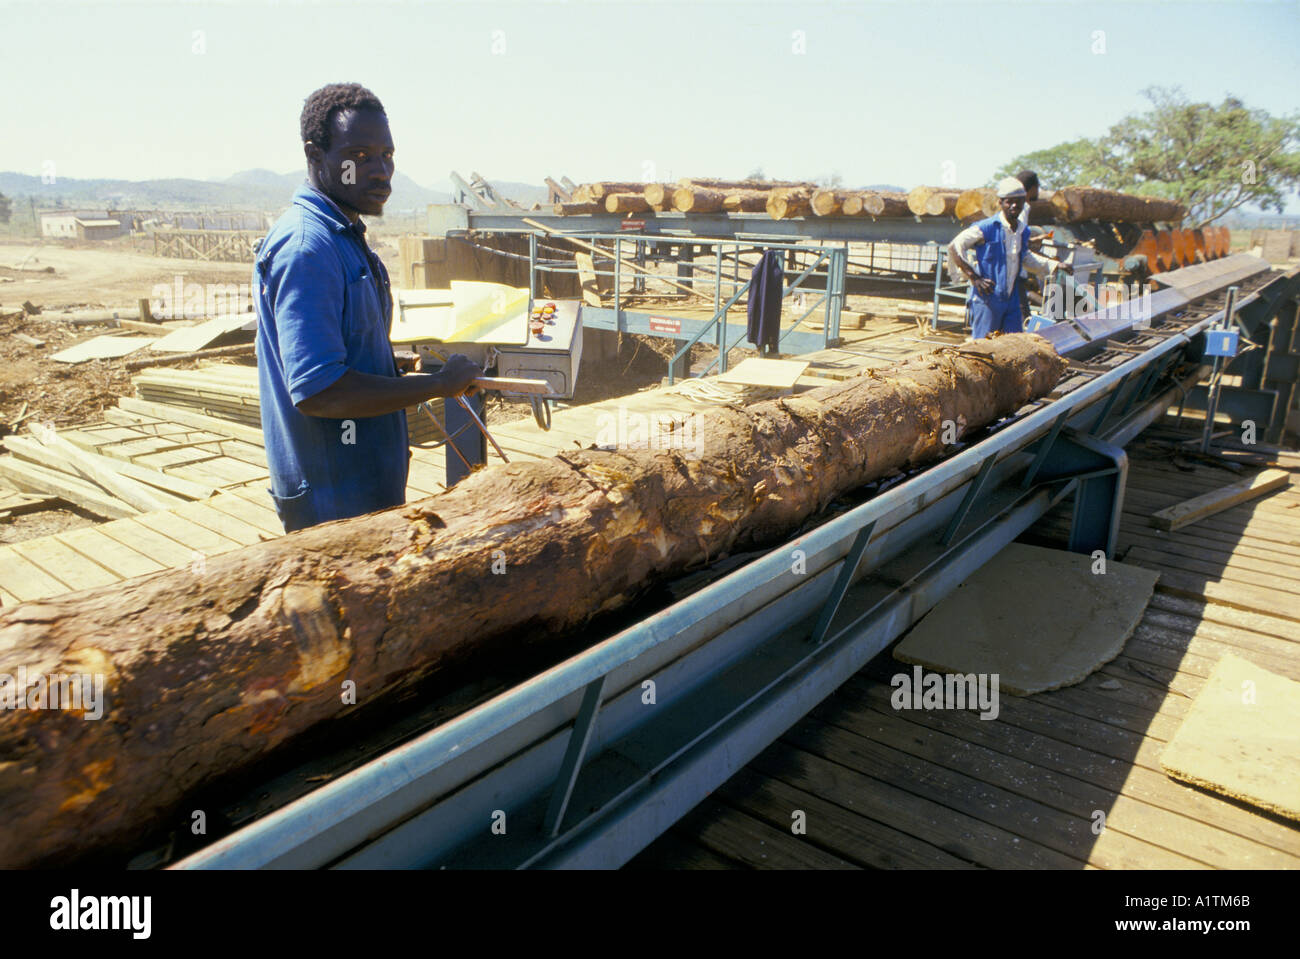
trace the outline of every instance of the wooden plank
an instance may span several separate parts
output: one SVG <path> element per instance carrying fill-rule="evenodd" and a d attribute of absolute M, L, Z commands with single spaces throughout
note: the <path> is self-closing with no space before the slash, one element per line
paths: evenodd
<path fill-rule="evenodd" d="M 1219 563 L 1203 561 L 1163 551 L 1151 549 L 1141 545 L 1134 545 L 1125 555 L 1125 561 L 1150 568 L 1174 569 L 1208 577 L 1216 581 L 1227 583 L 1238 582 L 1257 587 L 1275 590 L 1285 593 L 1300 593 L 1300 583 L 1293 578 L 1280 576 L 1254 570 L 1243 570 L 1236 566 L 1229 567 Z"/>
<path fill-rule="evenodd" d="M 283 535 L 284 531 L 279 519 L 273 508 L 269 505 L 256 504 L 250 500 L 237 496 L 232 493 L 224 493 L 205 501 L 205 505 L 238 519 L 262 531 L 266 538 L 272 538 Z"/>
<path fill-rule="evenodd" d="M 682 819 L 678 827 L 678 833 L 688 833 L 694 841 L 726 857 L 754 868 L 773 869 L 849 869 L 858 868 L 806 842 L 802 842 L 788 830 L 779 830 L 711 799 L 705 799 Z"/>
<path fill-rule="evenodd" d="M 808 361 L 780 360 L 752 357 L 744 360 L 736 366 L 712 378 L 720 382 L 780 389 L 790 389 L 809 366 Z"/>
<path fill-rule="evenodd" d="M 107 459 L 78 448 L 51 430 L 43 428 L 36 432 L 37 437 L 47 450 L 67 463 L 71 471 L 75 470 L 102 487 L 115 497 L 142 511 L 167 508 L 182 501 L 180 497 L 147 486 L 116 471 Z"/>
<path fill-rule="evenodd" d="M 25 558 L 65 584 L 73 591 L 119 582 L 121 578 L 52 537 L 43 537 L 13 544 L 14 550 Z"/>
<path fill-rule="evenodd" d="M 58 497 L 4 490 L 0 492 L 0 516 L 8 516 L 19 515 L 51 508 L 58 502 Z"/>
<path fill-rule="evenodd" d="M 53 451 L 65 453 L 68 461 L 81 472 L 87 473 L 92 469 L 123 477 L 127 480 L 143 484 L 170 496 L 154 496 L 158 501 L 156 505 L 149 507 L 134 502 L 105 483 L 99 483 L 121 498 L 141 508 L 164 508 L 175 503 L 171 499 L 204 499 L 215 494 L 216 488 L 167 475 L 158 470 L 143 467 L 129 461 L 91 451 L 71 441 L 60 432 L 45 445 Z"/>
<path fill-rule="evenodd" d="M 1286 485 L 1290 482 L 1290 472 L 1279 469 L 1269 469 L 1257 475 L 1160 511 L 1154 514 L 1152 518 L 1160 528 L 1174 530 Z"/>
<path fill-rule="evenodd" d="M 166 568 L 171 568 L 190 565 L 198 551 L 129 518 L 104 524 L 96 528 L 99 532 L 158 563 Z"/>
<path fill-rule="evenodd" d="M 168 511 L 161 511 L 152 513 L 140 514 L 135 521 L 163 535 L 204 555 L 214 555 L 239 548 L 244 544 L 216 532 L 207 527 Z"/>
<path fill-rule="evenodd" d="M 1254 611 L 1245 611 L 1157 590 L 1150 600 L 1150 607 L 1217 623 L 1235 629 L 1294 642 L 1300 642 L 1300 624 L 1288 619 L 1273 617 Z"/>
<path fill-rule="evenodd" d="M 168 568 L 165 564 L 152 559 L 144 554 L 121 543 L 95 527 L 85 527 L 56 534 L 56 539 L 83 555 L 105 566 L 124 579 L 156 572 Z"/>
<path fill-rule="evenodd" d="M 747 767 L 906 833 L 964 860 L 984 866 L 1011 868 L 1055 868 L 1078 869 L 1083 861 L 1024 840 L 1002 828 L 900 787 L 909 783 L 911 776 L 896 779 L 864 768 L 851 754 L 843 752 L 824 737 L 835 728 L 806 718 L 776 744 L 763 752 Z"/>
<path fill-rule="evenodd" d="M 1300 853 L 1300 834 L 1293 828 L 1241 807 L 1230 806 L 1204 793 L 1182 787 L 1165 776 L 1163 772 L 1105 757 L 1081 745 L 1071 744 L 1006 724 L 980 721 L 976 715 L 958 710 L 922 710 L 909 712 L 906 721 L 945 732 L 967 743 L 978 744 L 1049 771 L 1074 778 L 1109 793 L 1157 806 L 1219 827 L 1231 833 L 1292 854 Z M 880 712 L 889 708 L 887 687 L 880 686 L 881 693 L 872 693 L 870 706 Z M 1043 694 L 1049 701 L 1055 697 L 1054 693 Z M 1038 779 L 1036 773 L 1025 782 Z"/>
<path fill-rule="evenodd" d="M 1041 803 L 1061 813 L 1069 822 L 1080 818 L 1090 820 L 1089 810 L 1104 811 L 1107 834 L 1116 829 L 1119 835 L 1174 851 L 1216 868 L 1300 868 L 1300 857 L 1274 849 L 1267 844 L 1227 834 L 1213 824 L 1124 796 L 1121 790 L 1109 790 L 1070 776 L 1058 774 L 1029 762 L 926 726 L 909 722 L 913 713 L 901 714 L 877 697 L 872 702 L 875 723 L 860 715 L 876 740 L 908 754 Z M 1100 852 L 1094 839 L 1086 857 L 1091 864 L 1108 868 L 1143 867 L 1148 851 L 1143 846 L 1119 840 Z"/>
<path fill-rule="evenodd" d="M 261 429 L 239 424 L 170 406 L 127 397 L 118 400 L 118 407 L 129 412 L 137 413 L 180 424 L 222 433 L 258 446 L 265 446 Z"/>
<path fill-rule="evenodd" d="M 850 730 L 837 724 L 814 727 L 812 719 L 796 725 L 792 739 L 806 748 L 820 744 L 822 749 L 833 750 L 836 760 L 905 786 L 911 792 L 1002 829 L 1019 841 L 1009 843 L 1007 866 L 1021 858 L 1020 869 L 1030 866 L 1029 855 L 1035 846 L 1079 864 L 1091 862 L 1104 868 L 1197 868 L 1200 863 L 1132 837 L 1115 842 L 1102 854 L 1098 853 L 1087 810 L 1060 811 L 1035 798 L 1029 798 L 987 782 L 979 776 L 952 770 L 935 762 L 879 742 L 890 725 L 905 722 L 896 713 L 889 718 L 877 713 L 859 723 L 845 712 L 845 724 L 856 726 Z M 1003 695 L 1002 702 L 1015 698 Z"/>
<path fill-rule="evenodd" d="M 973 864 L 922 840 L 778 779 L 761 775 L 749 767 L 742 770 L 712 794 L 734 807 L 779 829 L 791 829 L 793 809 L 805 813 L 805 840 L 827 850 L 856 865 L 868 868 L 975 868 Z"/>
<path fill-rule="evenodd" d="M 91 484 L 36 464 L 17 460 L 12 456 L 0 456 L 0 476 L 6 477 L 21 489 L 31 492 L 57 495 L 69 503 L 105 518 L 121 518 L 135 515 L 139 512 L 133 507 L 104 492 Z"/>
<path fill-rule="evenodd" d="M 256 526 L 239 519 L 229 514 L 214 509 L 205 503 L 193 502 L 176 507 L 168 511 L 171 515 L 190 520 L 228 539 L 234 540 L 244 546 L 250 545 L 274 538 Z"/>
<path fill-rule="evenodd" d="M 62 594 L 68 591 L 68 586 L 14 550 L 13 545 L 0 546 L 0 587 L 18 602 L 24 602 Z"/>
<path fill-rule="evenodd" d="M 256 314 L 248 313 L 237 313 L 212 318 L 194 326 L 174 330 L 152 344 L 151 350 L 161 352 L 187 353 L 199 350 L 227 333 L 242 329 L 246 325 L 256 322 Z"/>
<path fill-rule="evenodd" d="M 155 341 L 150 337 L 135 337 L 103 335 L 51 355 L 49 359 L 62 363 L 75 364 L 95 359 L 104 359 L 120 357 L 140 349 Z"/>

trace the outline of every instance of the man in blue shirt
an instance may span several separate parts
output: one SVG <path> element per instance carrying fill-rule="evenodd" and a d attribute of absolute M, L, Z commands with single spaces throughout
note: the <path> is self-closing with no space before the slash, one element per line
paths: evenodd
<path fill-rule="evenodd" d="M 366 243 L 360 215 L 380 215 L 391 191 L 394 149 L 383 105 L 371 92 L 356 84 L 334 84 L 313 92 L 305 104 L 300 121 L 309 177 L 260 246 L 254 273 L 258 319 L 257 346 L 261 414 L 273 501 L 286 532 L 404 504 L 410 451 L 404 409 L 427 399 L 472 393 L 481 368 L 457 353 L 437 372 L 399 376 L 390 339 L 392 300 L 386 268 Z"/>

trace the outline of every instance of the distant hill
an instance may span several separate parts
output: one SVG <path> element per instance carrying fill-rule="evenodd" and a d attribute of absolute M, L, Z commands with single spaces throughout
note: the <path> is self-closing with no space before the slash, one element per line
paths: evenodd
<path fill-rule="evenodd" d="M 181 178 L 134 181 L 127 180 L 58 178 L 54 184 L 44 184 L 40 177 L 10 172 L 0 172 L 0 192 L 13 199 L 16 209 L 28 204 L 27 197 L 34 197 L 39 210 L 53 207 L 185 210 L 259 210 L 275 213 L 285 208 L 305 175 L 301 172 L 278 174 L 263 168 L 238 172 L 222 181 L 207 181 Z M 428 204 L 449 202 L 451 193 L 425 188 L 400 171 L 394 177 L 394 191 L 386 210 L 393 212 L 421 209 Z M 524 183 L 510 185 L 529 190 Z"/>

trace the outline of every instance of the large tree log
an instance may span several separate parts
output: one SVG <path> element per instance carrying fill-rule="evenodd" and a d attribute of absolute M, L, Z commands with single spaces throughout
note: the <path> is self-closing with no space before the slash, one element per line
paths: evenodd
<path fill-rule="evenodd" d="M 746 179 L 736 180 L 709 178 L 692 178 L 688 177 L 679 179 L 678 186 L 690 188 L 695 187 L 712 190 L 720 190 L 727 193 L 734 191 L 753 190 L 766 192 L 779 188 L 800 188 L 813 189 L 813 184 L 803 181 L 786 181 Z"/>
<path fill-rule="evenodd" d="M 755 191 L 729 193 L 724 197 L 722 210 L 728 213 L 752 213 L 765 212 L 767 201 L 770 195 L 768 192 Z"/>
<path fill-rule="evenodd" d="M 843 191 L 824 189 L 818 189 L 812 195 L 810 203 L 812 213 L 817 216 L 836 216 L 841 215 L 845 201 L 853 194 Z"/>
<path fill-rule="evenodd" d="M 698 213 L 717 212 L 722 210 L 726 195 L 719 191 L 693 187 L 678 187 L 673 193 L 673 209 L 678 212 L 687 213 Z"/>
<path fill-rule="evenodd" d="M 634 213 L 647 212 L 652 208 L 642 193 L 613 193 L 607 195 L 604 200 L 606 211 L 612 213 Z"/>
<path fill-rule="evenodd" d="M 780 541 L 846 491 L 941 454 L 945 420 L 969 434 L 1051 391 L 1067 366 L 1044 339 L 1017 334 L 941 350 L 851 381 L 744 408 L 711 408 L 679 449 L 580 450 L 547 460 L 497 465 L 473 474 L 451 490 L 404 507 L 326 524 L 207 560 L 202 573 L 183 568 L 0 611 L 0 675 L 100 674 L 106 678 L 106 711 L 96 722 L 67 709 L 0 709 L 0 867 L 48 864 L 88 850 L 122 850 L 161 823 L 189 824 L 192 796 L 344 714 L 380 706 L 432 676 L 452 677 L 467 651 L 508 649 L 570 634 L 598 613 L 620 607 L 655 583 L 722 554 Z M 343 682 L 355 682 L 357 707 L 340 702 Z"/>
<path fill-rule="evenodd" d="M 674 184 L 651 183 L 645 186 L 643 194 L 652 209 L 662 212 L 673 210 L 673 193 L 676 188 Z"/>
<path fill-rule="evenodd" d="M 908 193 L 907 204 L 910 211 L 915 215 L 950 216 L 954 214 L 956 202 L 960 191 L 934 187 L 918 186 Z"/>
<path fill-rule="evenodd" d="M 1181 222 L 1186 212 L 1182 205 L 1174 201 L 1128 194 L 1088 187 L 1066 187 L 1055 192 L 1052 200 L 1060 223 L 1071 223 L 1089 220 L 1116 222 L 1151 223 L 1160 221 Z"/>
<path fill-rule="evenodd" d="M 1039 199 L 1030 203 L 1029 225 L 1034 226 L 1041 226 L 1054 224 L 1058 222 L 1055 207 L 1052 202 L 1053 193 L 1040 193 Z"/>
<path fill-rule="evenodd" d="M 768 216 L 774 219 L 781 219 L 805 216 L 811 213 L 811 202 L 812 192 L 808 190 L 796 189 L 792 190 L 780 189 L 772 191 L 766 202 L 765 208 Z"/>
<path fill-rule="evenodd" d="M 641 194 L 646 184 L 639 181 L 603 181 L 584 185 L 591 200 L 601 200 L 612 194 L 619 193 L 632 193 Z M 579 199 L 575 194 L 575 200 Z"/>
<path fill-rule="evenodd" d="M 1000 209 L 998 197 L 992 188 L 978 188 L 962 191 L 958 196 L 954 206 L 954 215 L 960 220 L 965 220 L 976 217 L 983 218 L 996 215 Z"/>
<path fill-rule="evenodd" d="M 907 198 L 905 194 L 875 191 L 865 191 L 849 195 L 843 202 L 843 213 L 848 216 L 907 217 L 912 215 L 907 205 Z"/>
<path fill-rule="evenodd" d="M 605 212 L 605 206 L 603 202 L 590 201 L 592 202 L 561 202 L 553 205 L 554 213 L 561 216 L 570 215 L 586 215 Z"/>

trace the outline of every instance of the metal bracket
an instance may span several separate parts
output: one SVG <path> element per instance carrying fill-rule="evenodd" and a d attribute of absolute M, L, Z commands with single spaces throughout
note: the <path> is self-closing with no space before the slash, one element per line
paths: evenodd
<path fill-rule="evenodd" d="M 858 531 L 831 589 L 831 593 L 818 618 L 811 636 L 813 644 L 819 644 L 825 639 L 834 618 L 850 586 L 857 571 L 875 528 L 875 521 L 872 521 Z"/>
<path fill-rule="evenodd" d="M 557 836 L 588 747 L 603 694 L 606 675 L 586 685 L 583 697 L 566 750 L 544 822 L 544 830 L 549 837 Z"/>
<path fill-rule="evenodd" d="M 940 540 L 941 544 L 946 546 L 951 543 L 958 529 L 977 499 L 997 459 L 996 455 L 990 455 L 983 462 L 978 473 L 971 482 L 963 499 Z"/>
<path fill-rule="evenodd" d="M 1043 461 L 1036 471 L 1038 482 L 1044 484 L 1068 480 L 1078 480 L 1068 549 L 1074 552 L 1091 553 L 1101 548 L 1109 558 L 1113 556 L 1117 545 L 1128 461 L 1123 448 L 1067 427 L 1041 455 Z"/>

